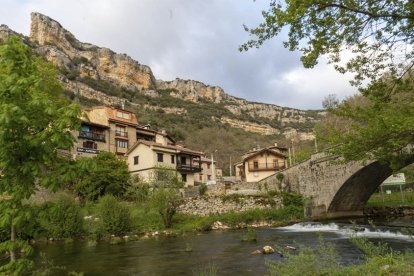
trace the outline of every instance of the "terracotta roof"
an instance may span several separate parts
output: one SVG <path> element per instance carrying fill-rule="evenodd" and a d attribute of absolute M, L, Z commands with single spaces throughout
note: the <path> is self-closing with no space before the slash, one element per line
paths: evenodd
<path fill-rule="evenodd" d="M 267 151 L 268 152 L 272 153 L 272 154 L 280 156 L 286 158 L 287 156 L 279 152 L 272 150 L 272 149 L 276 147 L 271 147 L 267 148 L 264 148 L 260 150 L 254 152 L 250 152 L 250 154 L 248 154 L 243 158 L 243 162 L 244 161 L 253 157 L 259 154 Z"/>
<path fill-rule="evenodd" d="M 160 148 L 168 149 L 177 151 L 177 153 L 184 153 L 196 155 L 202 155 L 205 153 L 186 148 L 181 146 L 175 145 L 162 145 L 162 144 L 151 141 L 143 140 L 138 140 L 128 151 L 126 154 L 128 154 L 140 144 L 143 144 L 148 146 L 152 146 Z"/>

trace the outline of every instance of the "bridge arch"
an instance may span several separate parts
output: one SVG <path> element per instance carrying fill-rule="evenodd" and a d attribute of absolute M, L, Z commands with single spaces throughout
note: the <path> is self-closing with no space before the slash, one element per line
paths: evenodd
<path fill-rule="evenodd" d="M 392 173 L 392 169 L 386 164 L 378 161 L 374 161 L 358 170 L 346 180 L 338 190 L 334 196 L 327 209 L 328 215 L 338 215 L 352 213 L 361 211 L 370 197 L 384 180 L 388 178 Z"/>

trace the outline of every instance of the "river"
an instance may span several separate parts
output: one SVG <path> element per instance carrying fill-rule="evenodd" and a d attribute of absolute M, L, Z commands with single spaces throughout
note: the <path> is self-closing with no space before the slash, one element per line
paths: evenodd
<path fill-rule="evenodd" d="M 266 255 L 252 255 L 253 250 L 261 249 L 264 245 L 276 246 L 305 246 L 314 247 L 318 245 L 320 235 L 325 241 L 332 242 L 339 253 L 341 261 L 344 265 L 363 261 L 363 255 L 349 240 L 352 224 L 337 222 L 320 223 L 316 222 L 301 223 L 285 227 L 257 229 L 257 242 L 242 242 L 239 237 L 245 232 L 241 230 L 215 231 L 177 237 L 161 237 L 113 245 L 103 242 L 91 247 L 86 242 L 39 244 L 35 245 L 36 255 L 35 260 L 39 261 L 39 252 L 43 252 L 48 258 L 53 260 L 55 265 L 64 266 L 70 271 L 81 271 L 88 275 L 193 275 L 193 271 L 210 263 L 214 264 L 218 269 L 219 275 L 265 275 L 267 268 L 264 260 L 282 259 L 278 254 Z M 382 240 L 388 243 L 392 248 L 402 251 L 409 249 L 414 249 L 414 242 L 407 236 L 401 233 L 398 227 L 381 226 L 376 228 L 360 223 L 358 235 L 367 237 L 371 240 Z M 409 219 L 405 221 L 389 222 L 388 225 L 401 225 L 414 226 L 414 219 Z M 188 247 L 192 248 L 192 252 L 185 252 Z"/>

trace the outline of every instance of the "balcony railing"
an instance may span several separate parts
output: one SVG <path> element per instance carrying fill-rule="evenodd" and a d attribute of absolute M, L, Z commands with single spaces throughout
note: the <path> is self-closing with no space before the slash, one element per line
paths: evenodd
<path fill-rule="evenodd" d="M 123 137 L 127 138 L 128 136 L 128 132 L 124 131 L 117 131 L 119 130 L 115 131 L 115 136 L 122 137 Z"/>
<path fill-rule="evenodd" d="M 181 172 L 190 172 L 194 173 L 201 172 L 202 169 L 201 168 L 198 164 L 191 164 L 193 165 L 188 164 L 184 164 L 180 162 L 178 162 L 177 165 L 177 170 Z"/>
<path fill-rule="evenodd" d="M 93 140 L 95 140 L 105 142 L 105 134 L 92 132 L 88 131 L 80 131 L 79 133 L 79 137 L 82 138 Z"/>
<path fill-rule="evenodd" d="M 281 165 L 277 163 L 249 163 L 248 166 L 248 170 L 251 171 L 273 171 L 282 170 L 286 168 L 287 167 L 283 164 Z"/>

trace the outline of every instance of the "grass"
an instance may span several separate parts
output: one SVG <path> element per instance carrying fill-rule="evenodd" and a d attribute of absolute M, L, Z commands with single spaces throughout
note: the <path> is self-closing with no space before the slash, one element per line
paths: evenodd
<path fill-rule="evenodd" d="M 404 198 L 404 203 L 401 199 L 401 194 L 399 190 L 392 190 L 392 194 L 386 194 L 385 190 L 384 193 L 384 202 L 381 195 L 381 193 L 375 193 L 371 196 L 366 205 L 366 207 L 372 207 L 393 206 L 414 206 L 414 192 L 403 192 Z"/>
<path fill-rule="evenodd" d="M 173 225 L 171 230 L 180 232 L 193 231 L 200 231 L 209 230 L 211 226 L 216 220 L 231 226 L 236 226 L 241 223 L 251 223 L 259 221 L 271 221 L 282 224 L 285 224 L 292 221 L 297 221 L 303 219 L 303 211 L 302 207 L 290 206 L 282 209 L 255 209 L 237 213 L 232 212 L 218 215 L 202 216 L 189 215 L 177 213 L 173 219 Z M 151 231 L 155 231 L 166 230 L 159 214 L 153 209 L 140 206 L 131 206 L 131 215 L 134 230 L 140 233 Z"/>

